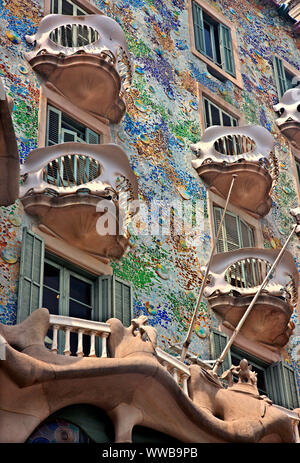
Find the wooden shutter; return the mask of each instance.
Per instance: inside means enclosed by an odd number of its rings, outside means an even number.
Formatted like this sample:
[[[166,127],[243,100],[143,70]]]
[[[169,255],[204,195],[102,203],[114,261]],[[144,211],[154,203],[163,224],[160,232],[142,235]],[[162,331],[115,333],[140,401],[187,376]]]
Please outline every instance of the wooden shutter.
[[[299,400],[296,379],[296,375],[292,367],[283,362],[279,362],[269,366],[266,370],[267,390],[269,396],[274,403],[282,406],[289,409],[294,409],[299,407]]]
[[[222,209],[217,207],[214,207],[214,214],[215,232],[215,236],[216,236],[218,231],[219,225],[221,221],[222,215]],[[222,230],[219,237],[217,245],[217,251],[221,253],[221,252],[225,252],[225,245],[224,226],[223,224]]]
[[[240,234],[238,217],[231,213],[227,212],[226,211],[224,223],[226,238],[225,247],[226,251],[233,251],[242,247],[241,242]]]
[[[101,321],[105,321],[109,318],[114,317],[120,319],[126,327],[130,325],[133,314],[132,289],[132,285],[114,276],[101,276],[99,279],[99,309]]]
[[[48,106],[47,115],[47,137],[46,142],[47,146],[53,145],[61,143],[61,111],[60,111],[55,108],[51,106]]]
[[[274,75],[278,93],[279,99],[280,99],[283,95],[288,89],[288,85],[286,77],[285,69],[282,60],[276,56],[274,56],[273,59],[273,65]]]
[[[95,132],[88,128],[86,128],[86,143],[93,144],[99,144],[99,135]]]
[[[63,128],[61,132],[62,132],[61,138],[61,142],[63,143],[68,142],[76,142],[77,140],[77,133],[74,131],[66,129]]]
[[[35,309],[42,307],[43,279],[44,255],[44,241],[40,236],[25,228],[24,227],[23,232],[21,255],[19,280],[17,320],[19,323],[28,317]]]
[[[211,359],[213,360],[217,360],[220,356],[225,347],[228,342],[229,339],[227,335],[216,330],[212,329],[210,333],[211,351]],[[232,364],[230,350],[226,356],[224,361],[220,367],[218,371],[219,375],[230,368]]]
[[[231,30],[226,26],[222,24],[219,24],[219,30],[220,50],[222,62],[222,68],[231,75],[235,77],[236,73],[235,72],[235,67],[233,50],[231,34]]]
[[[203,11],[201,7],[194,1],[193,0],[192,5],[193,22],[194,28],[194,32],[195,46],[196,50],[200,52],[201,53],[206,54],[205,39],[204,30],[203,15]]]

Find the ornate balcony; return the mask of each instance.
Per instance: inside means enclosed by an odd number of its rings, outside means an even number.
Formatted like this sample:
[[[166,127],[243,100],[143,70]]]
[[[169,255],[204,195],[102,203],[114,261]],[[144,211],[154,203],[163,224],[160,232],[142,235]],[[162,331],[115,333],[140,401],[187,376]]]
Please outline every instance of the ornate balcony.
[[[278,254],[277,250],[250,248],[245,248],[236,251],[216,254],[213,258],[209,278],[209,282],[205,289],[204,294],[213,310],[222,316],[224,325],[232,329],[236,327],[271,267]],[[258,299],[242,328],[241,333],[249,339],[263,344],[270,349],[275,351],[283,347],[288,341],[294,327],[293,323],[290,318],[297,303],[299,278],[297,269],[291,254],[286,251],[268,283]]]
[[[131,442],[133,426],[141,425],[162,432],[183,442],[225,443],[242,442],[298,442],[299,409],[291,410],[274,405],[266,395],[259,395],[256,376],[245,360],[227,370],[224,379],[228,384],[227,389],[213,372],[198,365],[187,365],[157,347],[157,332],[155,328],[147,325],[147,317],[141,316],[132,320],[130,327],[124,327],[119,319],[111,318],[104,323],[50,315],[46,308],[36,310],[21,324],[10,326],[0,324],[0,344],[4,345],[6,360],[0,362],[1,412],[0,442],[25,442],[33,431],[56,411],[75,404],[82,403],[97,407],[106,412],[114,427],[115,442]],[[57,330],[65,332],[65,355],[57,354]],[[70,332],[78,336],[76,356],[69,356],[69,344]],[[53,330],[52,352],[45,347],[45,334],[51,326]],[[85,357],[82,346],[83,335],[91,336],[91,349]],[[94,345],[95,336],[102,338],[102,356],[98,357]],[[233,375],[237,375],[237,384],[233,380]]]
[[[35,44],[34,50],[25,55],[27,60],[42,82],[71,101],[76,105],[98,117],[107,119],[113,123],[119,123],[125,112],[125,104],[122,98],[124,92],[130,85],[132,73],[131,64],[124,34],[120,26],[112,19],[102,15],[69,16],[65,15],[48,15],[42,19],[37,33],[32,36],[26,36],[27,43]]]
[[[277,105],[274,105],[274,110],[278,113],[279,117],[276,121],[276,123],[281,131],[287,138],[291,143],[294,147],[300,150],[300,89],[298,88],[287,90],[284,94]]]
[[[233,174],[238,174],[231,196],[231,203],[245,210],[255,216],[265,216],[270,210],[272,203],[270,195],[278,176],[277,160],[273,152],[273,140],[271,134],[265,129],[259,126],[233,127],[213,126],[206,130],[200,142],[191,146],[192,150],[196,152],[199,158],[191,163],[201,177],[213,191],[226,199]]]
[[[22,183],[20,190],[20,197],[27,213],[36,217],[40,228],[44,231],[96,256],[120,258],[127,248],[129,236],[126,230],[126,225],[136,211],[131,209],[132,201],[137,198],[137,180],[131,169],[126,153],[118,146],[113,144],[103,145],[85,144],[69,142],[31,151],[25,162],[21,167]],[[101,227],[99,223],[100,217],[107,219],[107,228]],[[128,201],[127,205],[122,203]]]
[[[0,206],[7,206],[13,204],[18,197],[19,179],[19,154],[14,129],[12,121],[11,114],[13,103],[10,97],[6,95],[4,87],[0,77],[0,144],[1,148],[0,157],[0,167],[1,171],[0,188]]]

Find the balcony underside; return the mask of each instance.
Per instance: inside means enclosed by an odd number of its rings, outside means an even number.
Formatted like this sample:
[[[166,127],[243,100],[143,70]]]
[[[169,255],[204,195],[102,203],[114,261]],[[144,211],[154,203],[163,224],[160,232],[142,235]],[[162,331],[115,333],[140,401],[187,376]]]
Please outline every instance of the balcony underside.
[[[0,184],[0,206],[7,206],[13,204],[18,197],[20,164],[19,159],[19,155],[15,133],[11,116],[11,112],[13,104],[12,100],[6,96],[2,81],[0,81],[0,145],[1,149],[0,154],[0,167],[1,171]]]
[[[61,94],[75,105],[97,117],[104,118],[115,124],[119,123],[125,113],[126,108],[124,101],[119,97],[121,85],[120,76],[112,64],[101,57],[83,52],[79,52],[70,56],[60,56],[47,53],[41,53],[29,61],[33,71],[37,73],[45,84],[57,92]]]
[[[289,121],[279,125],[279,127],[283,135],[286,136],[293,146],[299,150],[300,150],[300,123],[296,121]]]
[[[63,196],[53,197],[42,193],[25,196],[21,201],[27,214],[37,217],[38,225],[46,232],[51,235],[66,241],[68,243],[96,257],[117,258],[121,258],[125,251],[128,245],[128,239],[121,235],[114,234],[100,234],[97,230],[97,222],[104,213],[104,205],[99,213],[96,208],[104,199],[106,207],[108,198],[98,196],[90,194],[70,194]],[[119,223],[118,218],[106,212],[106,216],[113,225],[114,231],[118,229]],[[117,204],[115,208],[117,215],[119,211]]]
[[[241,330],[241,334],[251,340],[261,343],[266,347],[274,351],[277,351],[286,345],[292,333],[292,329],[288,325],[292,312],[290,305],[284,300],[278,297],[267,295],[263,295],[258,298],[257,302],[248,316]],[[253,296],[241,296],[236,297],[229,295],[219,295],[208,298],[209,303],[211,308],[223,317],[223,324],[231,329],[235,328],[253,299]]]
[[[207,163],[197,168],[197,173],[209,187],[213,191],[222,197],[227,198],[228,193],[232,179],[233,174],[237,175],[230,201],[232,204],[245,210],[252,215],[263,217],[270,211],[272,204],[272,199],[270,195],[272,184],[272,179],[268,171],[261,165],[254,163],[244,161],[232,164]]]

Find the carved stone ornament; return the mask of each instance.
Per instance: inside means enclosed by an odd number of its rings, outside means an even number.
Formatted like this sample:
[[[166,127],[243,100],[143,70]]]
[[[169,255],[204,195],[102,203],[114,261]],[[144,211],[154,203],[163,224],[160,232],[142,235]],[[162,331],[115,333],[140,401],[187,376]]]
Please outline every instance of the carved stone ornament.
[[[274,110],[280,115],[276,121],[276,123],[281,131],[287,138],[291,143],[294,147],[300,150],[300,86],[286,91],[280,100],[278,104],[274,105]]]
[[[269,212],[272,202],[270,194],[277,180],[278,174],[278,163],[273,151],[273,139],[271,135],[265,128],[257,126],[233,127],[213,126],[206,129],[199,143],[191,145],[191,149],[197,154],[198,158],[191,163],[201,178],[207,183],[211,190],[223,197],[227,197],[233,174],[237,175],[231,197],[231,203],[245,210],[255,216],[264,216]]]
[[[198,365],[188,367],[175,358],[173,364],[184,370],[188,378],[188,396],[171,374],[159,361],[159,349],[155,349],[155,331],[145,331],[146,318],[134,319],[130,327],[125,328],[118,319],[109,319],[106,324],[98,323],[108,337],[109,358],[63,356],[45,348],[44,340],[49,328],[49,312],[45,309],[38,309],[19,325],[0,325],[1,344],[5,346],[5,360],[0,361],[0,442],[25,442],[35,429],[54,412],[73,404],[84,403],[98,407],[106,412],[114,424],[116,442],[130,442],[134,425],[145,426],[167,434],[183,442],[205,442],[209,443],[244,442],[295,442],[294,417],[299,415],[292,412],[287,413],[260,397],[255,390],[255,381],[247,365],[238,367],[240,382],[235,387],[225,389],[218,379]],[[144,341],[142,335],[135,335],[136,328],[146,332],[150,340]],[[75,327],[81,319],[70,319],[71,325]],[[82,337],[83,327],[79,332]]]
[[[95,256],[114,257],[120,258],[127,248],[129,235],[126,230],[126,226],[132,215],[137,212],[137,208],[132,206],[133,200],[137,199],[138,191],[137,179],[131,168],[126,154],[122,148],[114,144],[105,144],[101,145],[67,142],[62,144],[41,148],[31,151],[21,168],[22,182],[20,189],[20,197],[26,212],[36,217],[39,227],[44,231],[71,244]],[[99,223],[102,216],[104,221]]]
[[[251,248],[244,248],[239,250],[216,254],[212,259],[209,278],[209,282],[205,288],[204,295],[208,300],[210,307],[222,316],[224,325],[231,329],[235,328],[243,315],[278,255],[278,250]],[[249,339],[261,343],[266,347],[274,351],[279,350],[288,342],[295,326],[290,318],[297,304],[299,275],[292,255],[286,250],[272,276],[259,297],[257,302],[248,316],[240,332]],[[205,272],[205,267],[201,270]]]
[[[55,14],[43,18],[36,34],[25,37],[28,43],[34,44],[34,51],[25,54],[25,57],[42,82],[57,92],[63,95],[74,104],[98,117],[103,117],[114,123],[119,123],[124,114],[126,108],[122,96],[130,85],[132,76],[132,66],[124,34],[119,24],[112,19],[103,15],[92,15],[72,16]]]

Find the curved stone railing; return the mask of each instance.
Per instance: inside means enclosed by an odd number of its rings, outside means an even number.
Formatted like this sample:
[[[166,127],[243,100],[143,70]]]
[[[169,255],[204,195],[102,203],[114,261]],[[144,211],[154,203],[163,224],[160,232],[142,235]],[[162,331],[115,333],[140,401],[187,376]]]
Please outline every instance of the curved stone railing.
[[[125,151],[117,145],[113,144],[100,145],[69,142],[38,149],[31,151],[25,162],[21,167],[21,176],[23,176],[23,183],[20,188],[20,197],[22,198],[29,193],[40,193],[46,191],[51,187],[54,193],[65,195],[74,192],[83,187],[94,194],[103,194],[107,189],[115,191],[119,190],[120,186],[126,178],[131,191],[132,199],[136,199],[138,189],[137,180],[131,168]]]
[[[244,248],[235,251],[223,253],[219,253],[213,256],[209,276],[209,282],[204,291],[205,298],[209,298],[216,295],[226,295],[235,292],[242,296],[250,296],[255,294],[260,286],[275,260],[279,251],[268,249],[248,248]],[[299,275],[292,255],[286,250],[283,256],[266,286],[263,293],[284,298],[294,308],[297,302],[297,298]]]
[[[53,337],[51,349],[52,352],[58,353],[58,332],[61,331],[65,332],[63,351],[64,355],[71,356],[70,343],[70,337],[71,333],[76,333],[78,337],[77,340],[77,348],[76,355],[80,357],[84,357],[83,346],[83,335],[86,335],[90,337],[90,347],[88,357],[96,357],[95,338],[98,337],[102,339],[102,353],[101,357],[107,357],[107,339],[110,333],[110,326],[105,323],[75,318],[64,316],[50,315],[50,327],[53,331]]]
[[[58,353],[59,347],[58,337],[59,331],[64,332],[62,351],[64,355],[71,356],[70,339],[71,333],[75,333],[77,337],[76,354],[79,358],[85,356],[83,345],[83,335],[90,337],[88,357],[96,357],[96,337],[101,338],[102,348],[101,358],[108,357],[107,344],[107,340],[111,332],[109,324],[65,316],[55,315],[50,314],[50,328],[53,332],[52,340],[48,339],[45,344],[51,345],[50,350],[55,353]],[[190,376],[190,368],[178,359],[157,347],[156,350],[157,358],[160,363],[170,374],[178,386],[181,388],[188,397],[188,389],[187,382]]]
[[[157,357],[162,366],[169,372],[174,379],[177,384],[181,386],[186,395],[189,396],[187,382],[190,376],[190,372],[189,367],[178,359],[171,355],[165,352],[159,348],[156,348]]]
[[[259,163],[270,171],[273,181],[277,180],[278,172],[277,161],[273,152],[273,138],[269,132],[265,128],[258,126],[232,127],[214,126],[206,129],[200,142],[191,145],[191,149],[197,153],[198,159],[192,161],[192,165],[196,170],[203,165],[211,163],[224,164],[231,164],[244,161],[247,162]]]
[[[122,61],[124,68],[123,88],[125,89],[130,85],[132,77],[132,68],[131,61],[124,34],[122,29],[118,23],[112,19],[103,15],[87,15],[77,16],[57,15],[48,15],[43,18],[36,34],[26,37],[27,42],[36,45],[33,51],[25,54],[25,58],[30,62],[35,57],[40,54],[60,55],[69,56],[80,53],[84,53],[93,55],[97,55],[107,61],[118,70],[120,58]]]

